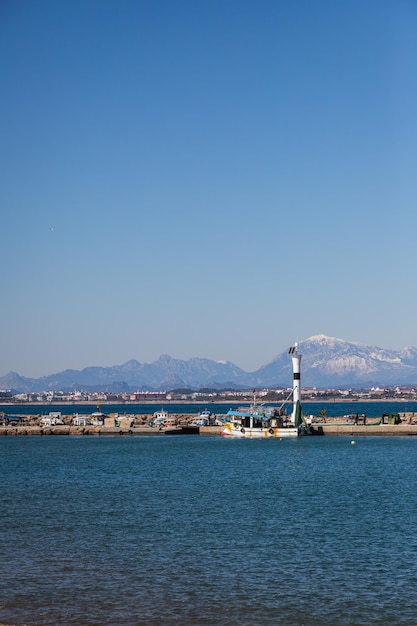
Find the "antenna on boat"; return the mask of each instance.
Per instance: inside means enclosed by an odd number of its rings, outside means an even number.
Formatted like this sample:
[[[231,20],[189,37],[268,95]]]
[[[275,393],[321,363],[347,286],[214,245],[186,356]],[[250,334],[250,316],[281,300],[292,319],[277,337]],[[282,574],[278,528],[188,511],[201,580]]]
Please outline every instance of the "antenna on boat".
[[[295,419],[297,402],[300,403],[301,399],[301,387],[300,370],[300,366],[302,355],[298,351],[298,342],[295,342],[295,344],[289,348],[288,353],[291,355],[293,368],[293,403],[292,420],[295,424]]]

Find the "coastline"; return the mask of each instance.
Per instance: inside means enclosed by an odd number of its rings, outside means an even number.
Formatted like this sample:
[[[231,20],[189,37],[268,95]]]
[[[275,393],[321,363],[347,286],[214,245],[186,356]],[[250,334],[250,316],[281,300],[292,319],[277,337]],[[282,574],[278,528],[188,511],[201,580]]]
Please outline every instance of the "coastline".
[[[76,401],[69,401],[59,400],[51,402],[49,406],[61,406],[65,407],[90,406],[94,407],[101,406],[115,406],[113,405],[132,407],[144,405],[156,406],[194,405],[197,407],[204,405],[244,405],[252,403],[250,398],[242,398],[237,400],[227,399],[211,400],[213,399],[201,399],[201,401],[189,400],[162,400],[159,402],[154,400],[128,401],[104,400],[97,402],[96,400]],[[302,399],[302,404],[329,404],[386,403],[407,404],[417,402],[417,399],[401,398],[393,398],[391,397],[382,399],[378,398],[367,399],[355,398],[338,398],[324,399],[318,398],[312,399],[308,397]],[[29,407],[34,406],[48,406],[45,402],[41,401],[21,402],[12,402],[2,401],[0,404],[0,414],[1,412],[1,407],[25,406]],[[278,405],[281,401],[266,401],[265,405]]]
[[[117,437],[124,436],[128,437],[137,436],[159,436],[167,434],[177,434],[181,436],[188,436],[181,433],[181,427],[173,428],[156,428],[146,425],[134,425],[130,427],[75,426],[69,425],[45,427],[21,425],[22,426],[0,426],[0,436],[36,436],[40,437],[47,436],[110,436]],[[347,436],[351,437],[376,436],[417,436],[417,424],[409,424],[403,423],[399,424],[357,425],[351,425],[332,423],[313,424],[313,435],[320,436]],[[194,427],[192,433],[196,435],[207,436],[220,436],[225,426],[206,426],[204,427]]]

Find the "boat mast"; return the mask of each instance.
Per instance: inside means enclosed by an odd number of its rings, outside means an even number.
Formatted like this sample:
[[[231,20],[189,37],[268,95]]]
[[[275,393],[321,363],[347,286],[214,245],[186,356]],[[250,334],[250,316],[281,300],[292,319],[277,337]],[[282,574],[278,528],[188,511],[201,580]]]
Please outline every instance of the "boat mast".
[[[291,418],[293,423],[295,423],[295,419],[296,409],[297,402],[301,402],[301,391],[300,368],[300,364],[302,356],[298,351],[298,341],[293,346],[289,348],[288,352],[291,356],[292,360],[293,372],[293,409]]]

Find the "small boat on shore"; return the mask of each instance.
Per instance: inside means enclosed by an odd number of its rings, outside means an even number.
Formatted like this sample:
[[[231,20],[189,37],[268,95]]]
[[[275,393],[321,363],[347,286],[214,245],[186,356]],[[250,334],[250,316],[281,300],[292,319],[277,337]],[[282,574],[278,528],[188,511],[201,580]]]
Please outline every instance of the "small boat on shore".
[[[222,434],[226,436],[241,437],[276,437],[280,438],[287,437],[297,437],[304,434],[309,434],[309,429],[303,417],[300,400],[301,396],[300,365],[302,355],[298,351],[297,343],[288,350],[292,358],[293,370],[293,389],[290,395],[293,400],[293,408],[291,416],[285,416],[283,411],[285,402],[279,407],[275,408],[256,405],[255,389],[253,404],[249,407],[242,407],[228,412],[229,420],[226,424]]]
[[[211,413],[208,409],[204,409],[204,410],[200,412],[198,416],[194,418],[191,422],[191,426],[208,426],[210,425],[210,421]]]

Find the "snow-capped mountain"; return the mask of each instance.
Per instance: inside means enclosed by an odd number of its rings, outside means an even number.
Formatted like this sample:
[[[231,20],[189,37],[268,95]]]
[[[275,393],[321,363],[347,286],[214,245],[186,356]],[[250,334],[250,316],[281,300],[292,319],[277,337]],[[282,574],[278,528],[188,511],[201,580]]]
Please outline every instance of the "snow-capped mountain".
[[[139,389],[158,390],[168,390],[176,388],[231,387],[239,388],[250,387],[290,387],[292,383],[292,366],[289,354],[285,350],[268,364],[253,372],[246,372],[229,361],[215,361],[207,359],[193,358],[186,361],[163,355],[153,362],[145,365],[133,359],[122,365],[109,367],[89,367],[82,370],[67,370],[37,379],[25,378],[12,372],[0,379],[0,388],[23,392],[78,389],[118,391],[135,391]],[[361,344],[323,335],[317,335],[299,342],[299,350],[302,354],[301,369],[301,381],[303,387],[336,388],[355,386],[417,384],[417,348],[407,346],[400,352]]]
[[[399,352],[361,344],[323,335],[317,335],[299,343],[299,350],[303,355],[301,364],[302,386],[331,387],[335,388],[351,385],[380,385],[417,384],[417,348],[408,347]],[[270,385],[272,381],[287,380],[291,375],[291,364],[284,352],[268,364],[255,372],[259,384]]]

